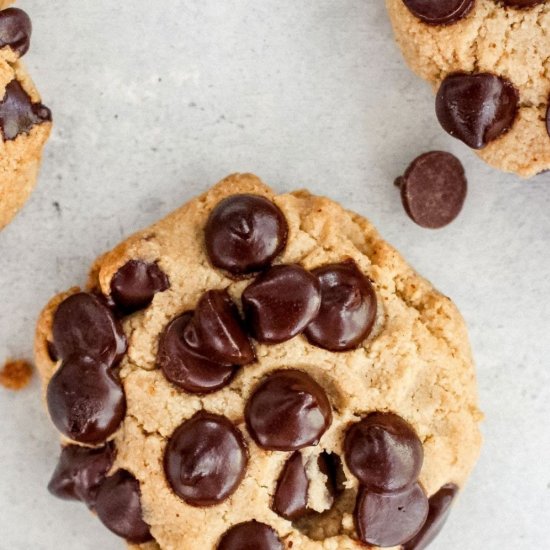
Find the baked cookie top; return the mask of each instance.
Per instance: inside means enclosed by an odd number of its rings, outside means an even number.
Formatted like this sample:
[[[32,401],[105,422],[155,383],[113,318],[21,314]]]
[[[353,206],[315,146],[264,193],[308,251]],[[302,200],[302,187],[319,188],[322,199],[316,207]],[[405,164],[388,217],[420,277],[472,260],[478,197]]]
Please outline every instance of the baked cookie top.
[[[108,527],[138,547],[149,550],[235,549],[254,539],[259,549],[360,549],[364,540],[373,547],[418,548],[436,534],[458,489],[463,487],[479,453],[480,437],[475,374],[465,325],[454,304],[413,271],[367,220],[331,201],[303,190],[278,196],[253,175],[232,175],[150,228],[137,233],[94,263],[86,294],[75,288],[52,299],[38,321],[35,352],[51,417],[63,436],[64,451],[49,488],[57,496],[84,500]]]
[[[550,168],[550,140],[548,120],[550,89],[550,42],[546,34],[550,26],[550,3],[535,0],[386,0],[397,41],[408,63],[417,74],[431,83],[437,92],[437,115],[444,129],[478,151],[481,158],[494,167],[528,177]]]

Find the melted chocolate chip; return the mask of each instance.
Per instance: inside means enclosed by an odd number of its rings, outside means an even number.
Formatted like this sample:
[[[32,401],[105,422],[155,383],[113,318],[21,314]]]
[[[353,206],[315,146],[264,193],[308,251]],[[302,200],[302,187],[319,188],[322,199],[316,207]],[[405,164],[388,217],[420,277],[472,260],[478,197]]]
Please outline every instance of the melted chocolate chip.
[[[0,11],[0,48],[8,46],[21,57],[28,51],[30,44],[30,40],[32,32],[32,26],[30,18],[23,10],[16,8],[9,8],[4,10]]]
[[[309,480],[307,476],[302,456],[300,452],[295,452],[286,463],[278,480],[272,506],[273,511],[286,519],[293,521],[302,517],[307,513]]]
[[[97,296],[87,293],[78,293],[70,296],[61,303],[54,314],[53,323],[53,335],[56,352],[61,359],[65,359],[75,354],[93,357],[106,363],[110,366],[118,362],[126,351],[127,343],[121,327],[110,309]]]
[[[205,293],[201,298],[198,303],[192,319],[184,329],[184,338],[188,346],[196,352],[221,365],[229,366],[234,365],[246,365],[255,360],[254,350],[245,330],[237,308],[226,290],[213,290]]]
[[[247,403],[245,413],[247,425],[251,435],[258,445],[264,449],[286,451],[294,451],[312,445],[316,445],[332,421],[332,412],[330,403],[326,394],[322,387],[308,375],[300,371],[291,369],[273,372],[260,383]]]
[[[452,154],[440,151],[433,151],[424,154],[415,159],[407,169],[404,175],[396,180],[396,184],[400,187],[403,206],[411,219],[422,227],[434,229],[444,227],[453,221],[461,211],[467,194],[467,182],[463,166],[459,160]]]
[[[260,276],[249,286],[245,290],[242,296],[242,301],[247,323],[256,339],[261,342],[270,343],[278,343],[283,342],[303,332],[309,323],[315,318],[319,311],[321,301],[319,280],[307,271],[298,265],[280,265],[271,268]]]
[[[346,462],[350,470],[367,489],[385,492],[400,490],[416,481],[421,470],[423,459],[423,446],[413,428],[405,421],[397,415],[390,413],[373,413],[351,427],[347,432],[344,445]]]
[[[201,411],[181,425],[170,438],[164,456],[164,468],[166,477],[174,492],[187,503],[193,506],[209,506],[217,504],[229,497],[237,488],[244,476],[248,460],[247,449],[240,431],[225,417]]]
[[[98,517],[107,528],[119,536],[132,543],[139,544],[152,540],[149,526],[143,519],[141,500],[141,493],[139,481],[130,473],[124,470],[118,470],[114,475],[107,478],[101,485],[97,495],[96,510]]]
[[[509,80],[489,73],[468,74],[458,73],[446,77],[438,91],[436,101],[436,114],[441,125],[450,135],[459,139],[472,148],[481,149],[507,132],[512,126],[517,115],[519,98],[517,91]]]
[[[251,521],[236,525],[225,533],[217,546],[217,550],[284,550],[283,544],[275,531],[266,524],[255,521]]]
[[[58,464],[48,485],[49,492],[59,498],[69,500],[78,500],[87,504],[90,508],[94,507],[99,486],[103,482],[113,465],[116,454],[114,444],[111,442],[101,448],[90,448],[74,445],[68,445],[62,449]]]
[[[372,330],[376,318],[377,304],[376,294],[371,283],[361,272],[353,261],[348,261],[341,263],[324,266],[314,270],[313,274],[318,278],[321,286],[321,307],[318,315],[307,327],[305,334],[311,343],[325,349],[332,351],[344,351],[356,348],[366,339]]]
[[[6,87],[4,96],[0,103],[0,127],[4,140],[13,140],[22,133],[29,133],[34,126],[51,120],[51,111],[41,103],[32,103],[30,96],[28,95],[17,80],[12,80]]]
[[[206,248],[212,264],[216,267],[224,269],[235,275],[241,275],[251,273],[268,267],[276,256],[284,249],[287,240],[288,228],[284,215],[276,205],[262,196],[247,194],[231,196],[221,201],[213,210],[208,220],[205,231]]]
[[[405,544],[403,550],[424,550],[440,533],[449,515],[453,501],[458,491],[458,487],[453,484],[448,484],[443,487],[429,499],[429,511],[427,519],[420,532],[411,540]]]
[[[502,0],[503,4],[507,6],[516,8],[525,9],[531,8],[544,3],[548,0]]]
[[[318,456],[318,463],[319,471],[327,477],[326,486],[329,493],[333,498],[336,497],[344,491],[346,479],[341,459],[336,453],[329,453],[325,451]]]
[[[355,522],[359,539],[366,544],[383,547],[391,547],[400,545],[408,541],[418,533],[427,518],[428,510],[428,499],[421,485],[416,483],[399,492],[387,493],[375,493],[364,488],[360,488],[355,511]]]
[[[74,441],[92,445],[102,443],[117,430],[125,415],[126,405],[124,390],[119,380],[107,364],[100,362],[96,358],[72,356],[64,361],[50,381],[47,390],[47,404],[53,422],[60,432]]]
[[[445,25],[454,24],[468,15],[475,4],[475,0],[402,0],[411,13],[424,22],[431,25]]]
[[[157,364],[162,370],[166,378],[172,383],[187,392],[202,394],[216,391],[229,384],[235,372],[235,368],[220,365],[195,352],[186,342],[183,336],[184,330],[192,318],[192,313],[185,313],[172,321],[165,329],[160,338],[157,359]]]
[[[111,283],[111,295],[115,303],[125,311],[130,312],[145,308],[152,302],[154,295],[158,292],[163,292],[169,288],[169,281],[167,275],[160,269],[156,263],[150,263],[140,260],[131,260],[121,267],[113,277]]]

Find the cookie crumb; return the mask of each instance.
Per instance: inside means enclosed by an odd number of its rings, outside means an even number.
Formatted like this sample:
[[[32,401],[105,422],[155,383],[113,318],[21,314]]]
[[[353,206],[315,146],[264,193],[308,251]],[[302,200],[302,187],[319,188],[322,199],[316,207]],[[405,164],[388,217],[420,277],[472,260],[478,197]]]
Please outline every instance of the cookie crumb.
[[[9,390],[18,391],[24,389],[29,383],[32,377],[33,369],[30,363],[24,360],[8,360],[0,372],[0,385]]]

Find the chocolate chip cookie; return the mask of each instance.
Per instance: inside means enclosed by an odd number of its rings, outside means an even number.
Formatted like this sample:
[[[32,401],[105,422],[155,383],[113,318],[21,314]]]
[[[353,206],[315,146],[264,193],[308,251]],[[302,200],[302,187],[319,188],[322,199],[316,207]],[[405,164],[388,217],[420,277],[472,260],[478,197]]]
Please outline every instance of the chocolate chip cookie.
[[[51,111],[40,102],[40,96],[24,67],[20,59],[29,49],[32,30],[32,24],[27,14],[22,9],[10,8],[0,10],[0,230],[7,225],[27,200],[36,182],[43,148],[51,130]],[[2,2],[0,8],[5,8],[13,2]]]
[[[277,196],[253,175],[233,175],[153,226],[138,233],[94,263],[86,290],[75,288],[52,299],[38,321],[35,351],[51,419],[62,436],[61,458],[48,487],[55,496],[84,502],[107,527],[135,548],[183,550],[210,549],[314,549],[424,548],[442,527],[457,492],[463,487],[478,456],[480,438],[475,376],[465,325],[453,303],[415,273],[367,220],[327,199],[302,191]]]
[[[496,168],[528,177],[550,169],[550,124],[549,120],[550,74],[550,42],[546,34],[550,25],[550,3],[543,0],[386,0],[398,43],[408,63],[417,74],[431,83],[436,91],[436,115],[443,128],[449,133],[477,151],[481,158]]]

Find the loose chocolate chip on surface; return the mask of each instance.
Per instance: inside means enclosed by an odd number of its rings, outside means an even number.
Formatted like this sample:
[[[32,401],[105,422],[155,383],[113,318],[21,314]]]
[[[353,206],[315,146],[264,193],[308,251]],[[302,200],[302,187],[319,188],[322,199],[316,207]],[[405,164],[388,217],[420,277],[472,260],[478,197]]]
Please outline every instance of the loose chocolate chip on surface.
[[[0,102],[0,127],[4,140],[13,140],[22,133],[29,133],[34,126],[51,120],[51,111],[46,107],[39,103],[32,103],[30,96],[25,92],[20,83],[16,80],[12,80],[6,87],[4,96]]]
[[[92,445],[102,443],[117,430],[125,415],[126,405],[124,390],[119,380],[108,365],[94,358],[73,356],[64,361],[50,381],[47,390],[47,404],[53,422],[60,432],[74,441]]]
[[[260,447],[271,450],[294,451],[312,445],[316,445],[332,421],[331,405],[323,388],[307,374],[298,370],[289,369],[274,372],[267,376],[254,391],[246,406],[245,415],[249,432]]]
[[[301,333],[319,312],[321,301],[320,284],[316,277],[298,265],[280,265],[271,268],[262,274],[250,285],[246,288],[242,296],[242,301],[247,323],[256,339],[261,342],[270,343],[278,343],[283,342]]]
[[[411,540],[406,543],[403,550],[425,550],[435,539],[441,531],[449,515],[453,501],[458,491],[458,487],[454,484],[448,484],[443,487],[429,499],[429,511],[427,519],[420,532]]]
[[[119,536],[132,543],[139,544],[152,540],[150,529],[143,519],[140,485],[138,480],[130,473],[124,470],[118,470],[115,474],[107,478],[101,485],[97,494],[96,511],[99,518],[106,527]]]
[[[9,8],[4,10],[0,11],[0,48],[8,46],[21,57],[28,51],[32,32],[32,24],[30,18],[23,10],[16,8]]]
[[[453,221],[461,212],[467,193],[467,181],[463,167],[460,161],[452,154],[440,151],[433,151],[424,154],[415,159],[410,165],[403,176],[397,179],[395,183],[400,187],[403,206],[411,219],[422,227],[434,229],[444,227]]]
[[[375,493],[364,488],[360,488],[355,511],[355,522],[358,535],[360,540],[373,546],[388,547],[398,546],[408,541],[418,533],[427,518],[428,510],[428,499],[421,485],[417,483],[399,492],[387,493]]]
[[[319,313],[306,329],[305,334],[311,343],[325,349],[332,351],[344,351],[356,348],[366,339],[372,330],[376,318],[377,306],[376,294],[371,283],[362,273],[353,261],[347,261],[342,263],[327,265],[314,270],[313,274],[318,278],[321,286],[321,305]]]
[[[164,457],[164,468],[166,477],[174,492],[187,503],[193,506],[209,506],[217,504],[229,497],[237,488],[244,476],[248,460],[247,449],[242,436],[238,429],[225,417],[201,411],[178,427],[169,440]]]
[[[511,7],[524,9],[522,8],[530,8],[544,3],[548,0],[502,0],[505,5]]]
[[[446,77],[441,84],[436,97],[436,113],[439,121],[445,131],[475,149],[481,149],[507,132],[512,126],[517,115],[519,98],[517,90],[509,80],[489,73],[479,73],[473,74],[457,73]]]
[[[397,415],[390,413],[373,413],[362,420],[352,425],[346,434],[344,447],[346,463],[353,474],[367,489],[384,492],[400,490],[416,481],[421,470],[423,461],[423,446],[411,425]]]
[[[95,295],[81,292],[67,297],[58,307],[53,318],[53,333],[54,345],[57,355],[62,359],[66,359],[73,354],[97,358],[111,366],[120,360],[127,348],[127,343],[122,328],[110,309]]]
[[[226,270],[235,275],[241,275],[251,273],[268,267],[274,259],[285,247],[288,233],[288,228],[286,220],[282,212],[275,204],[264,197],[257,195],[242,194],[231,196],[221,201],[214,209],[210,215],[205,230],[205,236],[207,252],[213,265]]]
[[[283,544],[275,531],[266,524],[255,521],[251,521],[236,525],[230,529],[224,534],[217,547],[217,550],[284,550]]]
[[[309,480],[307,476],[302,456],[300,452],[294,452],[284,466],[280,476],[278,480],[272,507],[273,511],[286,519],[293,521],[302,517],[307,513]]]
[[[111,295],[115,303],[120,307],[127,312],[132,312],[147,307],[152,302],[154,295],[158,292],[163,292],[169,288],[169,281],[167,276],[159,267],[156,263],[150,263],[140,260],[130,260],[116,272],[111,281]]]
[[[447,25],[455,23],[467,16],[475,4],[475,0],[402,0],[411,13],[424,22],[431,25]]]
[[[63,447],[57,466],[48,485],[49,492],[59,498],[69,500],[78,500],[87,504],[90,508],[94,507],[99,486],[104,481],[114,462],[116,452],[113,442],[111,442],[100,448],[91,448],[74,445],[70,445]]]
[[[212,290],[205,293],[201,298],[198,303],[193,317],[184,330],[184,338],[189,347],[198,353],[221,365],[227,366],[248,364],[255,360],[255,353],[244,327],[244,323],[240,317],[238,310],[226,290]]]
[[[236,370],[234,367],[220,365],[195,352],[186,342],[184,338],[184,330],[192,318],[192,313],[188,312],[171,321],[160,337],[157,359],[157,364],[162,370],[166,378],[172,383],[190,393],[209,393],[220,389],[230,383]]]

